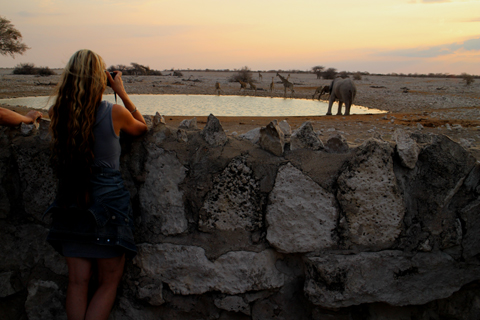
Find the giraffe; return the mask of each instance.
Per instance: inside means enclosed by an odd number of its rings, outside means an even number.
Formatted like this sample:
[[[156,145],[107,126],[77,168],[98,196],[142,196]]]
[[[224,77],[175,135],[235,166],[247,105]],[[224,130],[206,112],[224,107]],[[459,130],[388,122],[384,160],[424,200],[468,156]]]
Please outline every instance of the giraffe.
[[[218,96],[219,95],[224,91],[221,89],[220,82],[217,81],[215,84],[215,93],[216,91]]]
[[[259,81],[262,82],[263,81],[263,77],[261,73],[259,71]]]
[[[286,97],[287,88],[291,90],[291,96],[292,98],[295,91],[294,90],[293,83],[289,82],[288,79],[287,79],[282,76],[277,72],[277,76],[280,77],[281,80],[284,86],[284,97]]]
[[[239,82],[241,86],[239,91],[243,90],[242,89],[244,90],[244,94],[245,94],[246,88],[248,83],[246,82],[244,82],[240,80],[237,81]]]
[[[250,89],[255,90],[255,97],[257,92],[257,87],[253,82],[251,79],[248,83],[249,83],[250,87]]]
[[[271,96],[273,96],[274,88],[275,87],[274,82],[274,77],[272,77],[272,82],[270,84],[270,89],[269,87],[271,94]]]

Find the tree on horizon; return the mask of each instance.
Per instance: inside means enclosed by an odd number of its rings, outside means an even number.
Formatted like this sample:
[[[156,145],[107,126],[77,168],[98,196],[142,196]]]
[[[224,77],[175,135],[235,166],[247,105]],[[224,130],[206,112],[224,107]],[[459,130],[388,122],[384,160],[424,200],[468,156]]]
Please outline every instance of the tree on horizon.
[[[0,16],[0,55],[11,55],[13,59],[17,53],[21,55],[28,49],[30,49],[26,44],[22,43],[22,36],[20,32],[14,26],[9,20],[4,17]]]
[[[312,71],[317,75],[317,79],[320,79],[322,74],[322,71],[326,68],[323,66],[318,65],[313,67],[312,66]]]
[[[239,82],[237,81],[248,82],[253,81],[251,69],[247,66],[244,66],[244,67],[237,71],[237,73],[231,76],[232,77],[228,80],[231,82]]]

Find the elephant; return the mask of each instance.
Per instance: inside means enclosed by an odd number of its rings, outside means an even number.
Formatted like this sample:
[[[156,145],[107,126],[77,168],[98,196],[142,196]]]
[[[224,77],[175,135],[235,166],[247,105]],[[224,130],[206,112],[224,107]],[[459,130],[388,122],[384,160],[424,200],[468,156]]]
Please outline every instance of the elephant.
[[[338,110],[337,115],[342,115],[341,110],[342,104],[345,103],[345,115],[349,115],[351,106],[353,103],[356,93],[356,87],[354,83],[351,79],[347,78],[348,79],[335,78],[332,82],[330,86],[330,96],[328,110],[326,114],[328,115],[332,115],[331,111],[333,103],[338,99]]]

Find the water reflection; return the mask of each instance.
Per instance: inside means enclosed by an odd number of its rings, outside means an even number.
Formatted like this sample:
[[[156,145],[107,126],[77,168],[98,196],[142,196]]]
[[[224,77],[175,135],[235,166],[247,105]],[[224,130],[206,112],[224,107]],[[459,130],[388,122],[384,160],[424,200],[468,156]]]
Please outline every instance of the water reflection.
[[[157,112],[163,115],[176,116],[207,116],[210,114],[217,116],[312,116],[325,115],[328,107],[328,103],[316,100],[294,99],[274,98],[243,96],[188,95],[130,95],[131,99],[143,114],[153,115]],[[36,108],[42,108],[46,109],[52,104],[52,100],[48,101],[48,97],[24,97],[26,98],[4,99],[0,99],[0,103],[16,106],[21,105]],[[356,114],[384,113],[384,111],[352,105],[350,114]],[[113,95],[104,95],[103,99],[114,102],[115,100]],[[337,103],[335,103],[331,112],[336,113],[337,107]],[[120,98],[117,103],[122,104]]]

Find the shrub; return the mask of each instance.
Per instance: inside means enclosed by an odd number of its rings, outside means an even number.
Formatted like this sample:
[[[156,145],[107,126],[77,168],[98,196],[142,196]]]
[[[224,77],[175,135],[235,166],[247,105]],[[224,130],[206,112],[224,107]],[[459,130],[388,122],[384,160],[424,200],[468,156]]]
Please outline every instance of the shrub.
[[[461,75],[464,82],[465,80],[466,85],[468,86],[470,85],[475,81],[473,76],[466,73],[462,73]]]
[[[323,72],[323,78],[326,79],[334,79],[337,73],[336,69],[334,68],[328,68],[327,70]]]
[[[33,75],[48,76],[57,74],[54,71],[47,67],[41,67],[37,68],[33,63],[21,63],[14,68],[13,73],[13,74],[22,75]]]
[[[343,71],[339,73],[340,77],[343,79],[347,78],[349,77],[346,71]]]
[[[151,69],[147,66],[139,65],[141,64],[132,63],[132,66],[128,66],[120,64],[118,65],[112,65],[106,70],[110,71],[108,72],[121,71],[123,75],[135,75],[139,73],[141,74],[150,75],[154,75],[159,76],[164,75],[158,70],[153,70]]]
[[[253,80],[252,77],[252,73],[249,67],[246,66],[241,69],[228,80],[231,82],[239,82],[237,81],[247,82],[247,83]]]
[[[37,69],[33,63],[21,63],[14,68],[13,73],[13,74],[24,75],[33,75],[37,73]]]
[[[55,72],[49,68],[47,67],[41,67],[37,69],[37,74],[41,76],[48,76],[55,75]]]
[[[362,80],[362,76],[360,72],[356,72],[355,74],[354,72],[353,79],[356,80]]]

